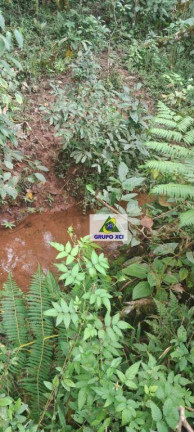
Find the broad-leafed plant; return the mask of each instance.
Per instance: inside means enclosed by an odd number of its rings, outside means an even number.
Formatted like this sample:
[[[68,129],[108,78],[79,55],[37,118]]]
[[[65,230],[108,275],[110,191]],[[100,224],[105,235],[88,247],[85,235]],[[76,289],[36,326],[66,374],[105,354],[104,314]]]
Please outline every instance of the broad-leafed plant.
[[[12,121],[13,117],[13,112],[18,109],[18,105],[22,104],[22,97],[18,89],[19,85],[18,84],[17,73],[22,67],[20,63],[17,59],[16,55],[12,55],[14,48],[14,39],[21,50],[23,43],[22,34],[16,29],[13,34],[9,31],[5,32],[5,23],[3,17],[0,12],[0,27],[1,31],[0,38],[0,197],[3,201],[8,196],[14,198],[17,196],[17,191],[16,187],[18,180],[17,176],[12,174],[14,160],[18,160],[21,161],[22,157],[21,153],[16,150],[17,146],[17,139],[14,130],[14,125]]]

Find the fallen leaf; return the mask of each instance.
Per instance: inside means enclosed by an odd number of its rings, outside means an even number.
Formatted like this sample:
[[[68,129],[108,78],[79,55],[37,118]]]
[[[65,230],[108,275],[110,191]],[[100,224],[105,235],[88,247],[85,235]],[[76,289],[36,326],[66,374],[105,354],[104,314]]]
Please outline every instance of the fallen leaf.
[[[153,169],[152,172],[153,179],[156,179],[159,175],[159,171],[157,169]]]
[[[32,192],[27,192],[25,196],[26,198],[27,199],[32,200],[33,199],[33,195]]]
[[[179,283],[176,284],[171,286],[171,289],[176,292],[179,293],[183,293],[184,291],[184,290],[181,284]]]
[[[73,51],[69,50],[67,50],[66,53],[66,58],[71,58],[73,54]]]
[[[147,228],[151,230],[151,229],[153,225],[153,219],[147,216],[144,216],[141,220],[141,225],[145,228]]]
[[[160,195],[158,201],[161,206],[164,207],[169,207],[174,203],[167,201],[167,199],[165,197],[161,196]]]

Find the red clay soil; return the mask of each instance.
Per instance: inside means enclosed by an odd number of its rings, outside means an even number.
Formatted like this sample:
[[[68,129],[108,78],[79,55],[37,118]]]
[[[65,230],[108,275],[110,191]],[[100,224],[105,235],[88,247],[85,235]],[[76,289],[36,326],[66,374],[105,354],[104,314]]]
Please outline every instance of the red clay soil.
[[[89,230],[89,226],[88,217],[84,216],[76,206],[71,206],[64,211],[52,212],[45,212],[41,214],[31,215],[27,216],[17,227],[12,230],[0,229],[1,246],[0,253],[0,288],[7,277],[9,272],[11,272],[15,280],[22,290],[26,291],[28,289],[31,276],[36,272],[39,263],[45,273],[49,269],[56,272],[56,267],[51,263],[54,263],[57,252],[54,248],[50,246],[49,242],[54,241],[65,244],[69,239],[67,232],[68,227],[73,225],[74,231],[78,238],[88,234]]]
[[[24,158],[21,163],[17,163],[14,173],[21,178],[25,170],[28,170],[25,177],[31,173],[31,169],[27,161],[28,160],[32,162],[39,160],[40,164],[48,168],[49,172],[42,172],[46,178],[46,182],[33,184],[27,183],[22,185],[23,189],[20,193],[18,199],[12,204],[8,204],[0,207],[0,224],[7,220],[14,222],[20,221],[31,212],[44,211],[52,208],[57,211],[65,209],[68,203],[73,205],[74,201],[65,191],[66,186],[64,180],[58,178],[55,173],[54,169],[55,163],[60,147],[59,139],[55,135],[54,127],[49,125],[45,118],[45,113],[39,109],[43,106],[48,107],[54,100],[54,96],[52,93],[52,89],[48,81],[42,80],[38,86],[34,86],[34,92],[24,95],[25,101],[25,110],[22,121],[20,120],[21,129],[18,133],[18,148],[22,153]],[[60,78],[54,81],[63,87],[69,81],[65,78]],[[33,200],[26,202],[25,197],[29,193]]]

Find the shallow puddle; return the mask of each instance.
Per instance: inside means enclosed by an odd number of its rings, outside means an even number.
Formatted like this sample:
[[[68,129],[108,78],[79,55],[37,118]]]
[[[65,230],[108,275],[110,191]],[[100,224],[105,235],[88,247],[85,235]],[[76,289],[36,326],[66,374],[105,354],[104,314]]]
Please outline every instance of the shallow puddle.
[[[56,212],[49,212],[27,216],[24,221],[12,230],[2,228],[0,231],[0,288],[7,277],[10,271],[15,280],[22,290],[27,291],[31,276],[37,269],[39,263],[45,273],[49,268],[52,272],[57,269],[53,266],[57,251],[48,243],[54,241],[65,244],[69,240],[69,236],[67,230],[72,224],[75,234],[79,237],[89,234],[89,217],[83,216],[81,211],[75,205],[64,211]]]

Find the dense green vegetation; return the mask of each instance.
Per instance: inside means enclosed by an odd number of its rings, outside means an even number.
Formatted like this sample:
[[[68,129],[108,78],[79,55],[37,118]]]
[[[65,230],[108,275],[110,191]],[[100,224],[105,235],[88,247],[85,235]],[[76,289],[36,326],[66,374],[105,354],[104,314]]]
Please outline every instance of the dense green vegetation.
[[[16,127],[38,83],[47,80],[54,102],[42,105],[41,111],[60,139],[60,147],[55,156],[55,171],[62,180],[75,169],[70,186],[72,196],[82,201],[82,210],[88,211],[92,209],[128,215],[129,242],[121,248],[118,257],[108,260],[99,246],[91,242],[89,236],[77,239],[71,226],[69,230],[70,241],[66,244],[51,243],[57,251],[56,264],[59,273],[58,280],[49,271],[45,276],[39,268],[33,278],[28,292],[24,294],[10,276],[1,289],[0,432],[34,432],[38,431],[67,432],[75,431],[92,432],[191,432],[194,418],[192,388],[192,370],[194,363],[193,329],[194,243],[194,153],[192,56],[194,52],[192,46],[194,23],[192,2],[188,0],[139,0],[106,0],[102,2],[64,0],[38,1],[0,1],[0,206],[13,205],[23,191],[23,184],[47,181],[47,168],[38,160],[25,160],[25,155],[16,148],[18,144]],[[139,203],[139,193],[149,197],[150,190],[153,196],[142,208]],[[17,174],[17,163],[30,165],[21,176]]]

